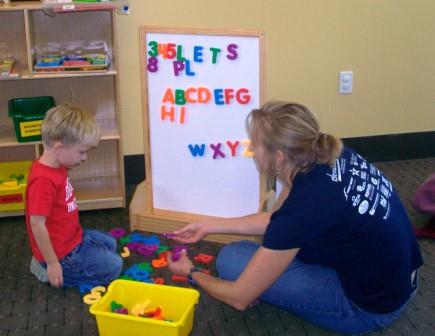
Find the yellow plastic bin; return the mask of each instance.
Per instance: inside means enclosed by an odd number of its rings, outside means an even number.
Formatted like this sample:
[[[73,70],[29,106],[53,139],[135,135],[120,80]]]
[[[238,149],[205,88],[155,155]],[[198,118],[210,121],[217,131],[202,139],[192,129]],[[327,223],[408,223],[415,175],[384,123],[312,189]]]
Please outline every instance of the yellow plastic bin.
[[[109,286],[106,294],[97,302],[90,307],[90,313],[95,315],[100,336],[123,336],[127,335],[168,336],[188,336],[193,326],[194,310],[200,295],[198,291],[193,289],[146,283],[120,279],[112,282]],[[137,317],[131,314],[131,309],[137,304],[141,304],[150,299],[149,308],[154,308],[161,305],[165,320],[159,320],[143,317]],[[125,315],[111,312],[111,301],[115,301],[128,309],[130,315]]]
[[[27,184],[28,171],[33,161],[18,161],[16,162],[6,162],[0,163],[0,212],[20,210],[23,210],[25,206],[25,196]]]
[[[9,115],[13,120],[17,140],[18,142],[41,141],[41,125],[47,111],[51,108],[55,106],[55,101],[53,97],[49,96],[39,96],[37,97],[19,98],[11,99],[8,103]]]

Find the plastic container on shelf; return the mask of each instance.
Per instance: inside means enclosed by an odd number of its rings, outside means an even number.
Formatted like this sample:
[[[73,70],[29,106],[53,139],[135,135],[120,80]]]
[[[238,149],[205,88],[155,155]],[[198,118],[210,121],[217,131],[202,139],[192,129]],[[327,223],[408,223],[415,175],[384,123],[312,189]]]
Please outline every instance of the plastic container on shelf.
[[[36,97],[17,98],[9,100],[9,117],[13,119],[17,140],[18,142],[41,141],[41,125],[47,111],[51,108],[55,106],[55,101],[53,97],[49,96],[40,96]]]
[[[3,60],[0,56],[0,78],[6,78],[10,76],[14,67],[15,63],[15,59],[13,57],[3,58]]]
[[[174,336],[188,336],[193,326],[194,309],[199,299],[200,294],[197,290],[186,288],[146,283],[128,280],[115,280],[109,285],[107,293],[98,301],[90,307],[90,313],[95,315],[100,336],[145,335]],[[135,305],[143,303],[148,300],[150,302],[149,307],[154,308],[160,305],[164,320],[160,320],[144,317],[131,315],[131,310]],[[113,301],[128,309],[129,315],[111,312],[111,306]]]
[[[25,194],[27,186],[27,178],[29,169],[31,165],[32,161],[17,161],[15,162],[4,162],[0,163],[0,212],[10,211],[23,210],[25,206]]]
[[[88,43],[76,42],[63,45],[51,43],[36,49],[36,58],[34,66],[34,72],[39,73],[58,72],[56,73],[71,72],[95,72],[93,71],[102,72],[107,71],[110,65],[110,59],[106,41],[93,41]]]

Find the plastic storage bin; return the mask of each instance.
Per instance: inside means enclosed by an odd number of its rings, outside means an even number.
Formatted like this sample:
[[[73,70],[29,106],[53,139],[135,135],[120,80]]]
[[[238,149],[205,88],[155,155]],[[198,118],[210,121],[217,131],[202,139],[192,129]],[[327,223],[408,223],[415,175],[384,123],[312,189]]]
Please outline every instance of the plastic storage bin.
[[[53,97],[49,96],[42,96],[38,97],[18,98],[9,100],[9,116],[13,119],[17,140],[18,142],[41,141],[41,125],[46,113],[51,107],[55,106],[55,101]]]
[[[112,282],[109,286],[106,294],[97,302],[90,307],[90,313],[95,315],[100,336],[112,336],[117,335],[121,336],[130,335],[169,336],[188,336],[193,326],[194,308],[199,299],[199,292],[193,289],[145,283],[141,282],[120,279]],[[159,320],[131,315],[130,311],[136,304],[145,302],[146,300],[150,300],[150,309],[161,305],[163,314],[166,320]],[[128,309],[130,315],[125,315],[111,312],[111,301],[116,301]]]
[[[27,178],[29,169],[33,161],[18,161],[16,162],[8,162],[0,163],[0,212],[20,210],[23,210],[25,206],[25,194],[27,186]]]

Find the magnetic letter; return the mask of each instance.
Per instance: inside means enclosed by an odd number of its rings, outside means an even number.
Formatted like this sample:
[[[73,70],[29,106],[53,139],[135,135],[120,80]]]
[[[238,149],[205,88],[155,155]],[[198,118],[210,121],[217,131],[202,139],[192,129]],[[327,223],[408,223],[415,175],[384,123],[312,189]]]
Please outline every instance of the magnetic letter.
[[[196,88],[189,87],[185,92],[185,98],[188,103],[196,103],[197,101],[191,96],[196,92]]]
[[[189,144],[188,147],[190,151],[192,156],[194,157],[198,156],[202,157],[204,155],[205,149],[205,144],[200,144],[202,145],[194,144],[196,145]]]
[[[167,88],[169,89],[166,89],[164,96],[162,100],[163,103],[168,103],[175,104],[175,101],[172,89],[171,88]]]
[[[177,60],[182,62],[186,59],[185,58],[182,54],[183,54],[183,49],[182,45],[177,45]]]
[[[194,46],[193,54],[193,58],[194,62],[201,63],[203,62],[203,47],[201,46]]]
[[[223,94],[223,90],[221,89],[215,89],[214,92],[215,104],[218,105],[224,105]]]
[[[242,156],[247,157],[249,158],[254,156],[255,155],[254,152],[253,152],[249,150],[249,145],[250,147],[251,141],[249,140],[242,140],[241,142],[245,147],[245,149],[242,155]]]
[[[175,103],[178,105],[183,105],[187,102],[186,101],[184,93],[184,90],[180,89],[176,89],[175,92]]]
[[[209,102],[211,98],[211,94],[210,90],[204,87],[199,87],[198,90],[198,103],[205,103],[205,104]]]
[[[247,104],[250,102],[251,98],[250,93],[249,95],[249,90],[245,88],[242,88],[238,90],[236,94],[236,99],[239,103],[245,105],[243,104]]]
[[[177,55],[176,47],[175,43],[168,43],[166,49],[166,58],[171,59],[175,59]]]
[[[195,76],[195,72],[191,71],[190,68],[190,60],[186,60],[185,63],[186,75],[191,76]]]
[[[185,122],[185,114],[186,110],[185,106],[182,106],[180,110],[180,124],[184,124]]]
[[[158,59],[155,57],[149,57],[147,64],[147,70],[152,73],[157,72],[158,68]]]
[[[175,107],[173,106],[170,107],[169,112],[166,108],[166,106],[162,105],[161,108],[161,120],[164,120],[168,118],[166,117],[169,117],[171,122],[174,122],[175,118]]]
[[[220,150],[222,144],[220,143],[219,143],[215,145],[214,144],[210,144],[210,146],[214,152],[213,155],[213,159],[215,159],[219,156],[222,156],[220,157],[225,158],[225,154]]]
[[[228,52],[227,57],[229,60],[233,60],[237,59],[238,55],[237,50],[238,46],[235,44],[230,44],[227,46],[227,50]]]
[[[165,43],[159,43],[157,49],[158,49],[158,53],[165,59],[167,58],[167,44]]]
[[[239,141],[237,141],[231,142],[229,139],[226,143],[230,149],[231,153],[231,156],[236,156],[236,154],[237,146],[239,145]]]
[[[210,50],[212,53],[212,64],[216,64],[218,55],[221,51],[221,50],[222,49],[218,48],[211,47]]]
[[[181,61],[174,61],[173,63],[174,75],[176,76],[180,75],[178,74],[183,71],[185,67],[183,62]]]
[[[224,90],[225,102],[226,104],[230,104],[230,102],[234,97],[234,90],[231,88],[227,89]]]
[[[157,57],[158,55],[158,51],[157,47],[158,45],[156,41],[150,41],[148,44],[148,45],[150,48],[148,55],[151,57]]]

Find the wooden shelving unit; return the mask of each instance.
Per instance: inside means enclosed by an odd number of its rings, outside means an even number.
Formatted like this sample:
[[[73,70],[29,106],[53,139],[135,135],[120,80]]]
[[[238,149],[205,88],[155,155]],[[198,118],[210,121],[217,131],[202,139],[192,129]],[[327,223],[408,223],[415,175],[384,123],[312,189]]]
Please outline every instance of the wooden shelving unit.
[[[53,96],[58,104],[72,100],[73,104],[81,107],[94,114],[102,131],[102,137],[99,146],[90,152],[88,161],[70,171],[80,210],[125,207],[125,192],[123,158],[120,128],[120,121],[115,27],[117,2],[113,2],[79,6],[65,11],[61,5],[46,5],[41,1],[17,1],[8,5],[0,4],[0,42],[7,45],[8,49],[15,59],[14,77],[0,78],[0,162],[37,159],[42,150],[40,142],[31,142],[23,143],[17,142],[13,122],[8,116],[8,101],[13,98],[39,96]],[[89,43],[95,41],[105,41],[110,59],[110,68],[106,71],[82,71],[43,73],[34,71],[36,49],[49,43]],[[24,214],[21,210],[11,212],[0,212],[0,217]]]

